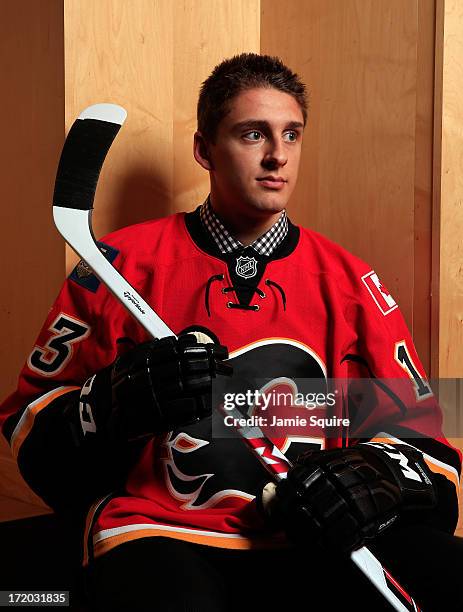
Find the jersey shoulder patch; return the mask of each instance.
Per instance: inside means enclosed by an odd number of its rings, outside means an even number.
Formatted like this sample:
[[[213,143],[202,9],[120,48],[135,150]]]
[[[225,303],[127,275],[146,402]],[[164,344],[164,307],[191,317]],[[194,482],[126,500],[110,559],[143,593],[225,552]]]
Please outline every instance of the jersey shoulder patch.
[[[96,292],[101,282],[95,275],[90,267],[83,259],[79,262],[69,276],[70,279],[79,285],[92,292]],[[112,263],[120,252],[113,247],[102,242],[97,242],[98,247],[109,262]]]
[[[398,308],[398,305],[378,276],[373,270],[372,270],[362,276],[361,278],[371,297],[381,313],[385,316]]]

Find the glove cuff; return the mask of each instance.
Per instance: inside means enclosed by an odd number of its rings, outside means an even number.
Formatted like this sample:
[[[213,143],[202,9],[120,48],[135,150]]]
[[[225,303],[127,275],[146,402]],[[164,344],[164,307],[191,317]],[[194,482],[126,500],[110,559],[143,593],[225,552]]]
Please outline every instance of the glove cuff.
[[[388,478],[398,485],[402,502],[400,507],[404,510],[414,510],[429,509],[435,507],[437,503],[437,490],[433,482],[434,478],[432,472],[426,463],[421,452],[413,447],[405,444],[391,444],[375,442],[368,442],[357,445],[366,455],[370,463]]]

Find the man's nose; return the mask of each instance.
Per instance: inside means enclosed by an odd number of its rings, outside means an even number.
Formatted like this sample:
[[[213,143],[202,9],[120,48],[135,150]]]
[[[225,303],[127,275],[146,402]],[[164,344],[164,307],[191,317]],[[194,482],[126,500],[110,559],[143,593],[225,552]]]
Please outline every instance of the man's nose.
[[[280,139],[270,139],[267,141],[267,145],[263,161],[263,165],[266,166],[270,165],[279,167],[284,166],[287,162],[287,154],[285,149],[284,144]]]

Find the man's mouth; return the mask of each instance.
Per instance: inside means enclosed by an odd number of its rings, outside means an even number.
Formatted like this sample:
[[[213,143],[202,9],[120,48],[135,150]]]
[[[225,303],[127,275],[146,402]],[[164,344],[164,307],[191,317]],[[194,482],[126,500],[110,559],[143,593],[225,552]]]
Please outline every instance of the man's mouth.
[[[262,177],[256,179],[259,181],[267,181],[282,182],[286,182],[286,180],[285,179],[281,177],[277,177],[270,175]]]
[[[281,177],[277,177],[269,175],[264,177],[258,178],[256,179],[259,183],[265,187],[272,189],[279,189],[283,188],[287,181]]]

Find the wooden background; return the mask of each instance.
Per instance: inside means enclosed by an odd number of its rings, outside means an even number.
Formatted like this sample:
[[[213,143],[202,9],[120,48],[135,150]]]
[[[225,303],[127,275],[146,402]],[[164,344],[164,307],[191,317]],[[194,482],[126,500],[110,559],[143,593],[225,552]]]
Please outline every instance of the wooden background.
[[[173,0],[28,0],[26,12],[8,0],[2,4],[1,75],[4,96],[2,164],[2,207],[4,290],[0,313],[2,375],[0,393],[2,397],[14,389],[16,377],[60,284],[76,260],[52,227],[50,204],[57,161],[66,130],[84,107],[97,102],[114,102],[126,107],[129,116],[104,166],[97,193],[94,226],[97,237],[125,225],[198,206],[208,192],[208,176],[192,158],[192,139],[196,126],[196,103],[200,84],[222,59],[247,50],[277,55],[299,73],[310,89],[310,106],[299,183],[288,209],[293,220],[321,232],[372,264],[400,305],[429,376],[460,377],[463,370],[463,292],[461,239],[463,188],[461,173],[463,106],[459,92],[463,91],[462,47],[463,17],[458,0],[374,0]],[[0,520],[48,510],[26,488],[4,448],[0,473]],[[448,436],[461,437],[460,386],[456,384],[443,396]]]
[[[62,281],[65,270],[65,256],[62,242],[54,227],[51,215],[51,200],[56,169],[65,134],[64,113],[64,51],[62,2],[54,0],[32,3],[22,0],[15,2],[3,2],[1,7],[0,40],[1,123],[2,143],[0,150],[0,225],[1,229],[0,254],[2,285],[0,308],[0,394],[2,398],[14,389],[19,370],[27,355]],[[23,484],[4,438],[0,435],[0,521],[43,512],[43,503]]]

